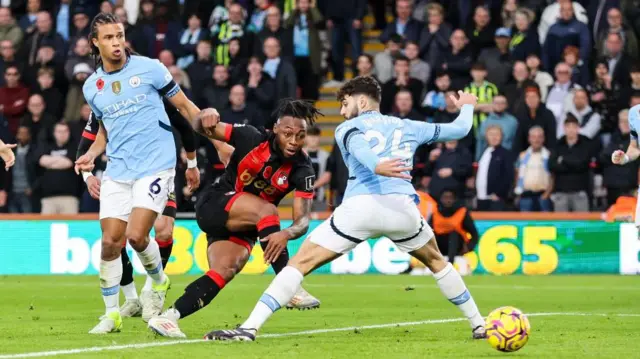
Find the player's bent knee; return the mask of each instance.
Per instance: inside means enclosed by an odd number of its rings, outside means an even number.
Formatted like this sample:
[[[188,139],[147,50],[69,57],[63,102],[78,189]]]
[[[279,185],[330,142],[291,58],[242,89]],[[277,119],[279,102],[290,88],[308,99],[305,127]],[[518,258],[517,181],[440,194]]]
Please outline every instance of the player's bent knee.
[[[259,215],[261,218],[272,215],[278,215],[279,213],[277,208],[274,204],[270,203],[265,203],[265,204],[261,206],[259,211]]]
[[[125,236],[127,240],[135,250],[144,250],[144,248],[138,248],[143,246],[147,242],[148,236],[148,234],[141,232],[143,231],[133,230],[127,230]]]
[[[101,242],[101,259],[106,260],[111,260],[116,259],[120,255],[122,247],[122,243],[121,239],[111,236],[103,234]]]

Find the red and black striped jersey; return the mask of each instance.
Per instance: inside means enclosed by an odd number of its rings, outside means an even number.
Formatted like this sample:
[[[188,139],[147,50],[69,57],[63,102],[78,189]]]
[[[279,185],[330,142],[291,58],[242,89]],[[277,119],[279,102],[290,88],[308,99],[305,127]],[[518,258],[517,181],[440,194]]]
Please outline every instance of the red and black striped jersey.
[[[235,148],[225,172],[214,185],[226,191],[233,192],[245,192],[254,194],[276,205],[290,192],[295,190],[295,197],[313,198],[313,185],[315,181],[315,175],[310,158],[302,151],[290,158],[284,157],[276,142],[275,134],[268,131],[261,131],[250,125],[238,124],[226,126],[225,141]]]

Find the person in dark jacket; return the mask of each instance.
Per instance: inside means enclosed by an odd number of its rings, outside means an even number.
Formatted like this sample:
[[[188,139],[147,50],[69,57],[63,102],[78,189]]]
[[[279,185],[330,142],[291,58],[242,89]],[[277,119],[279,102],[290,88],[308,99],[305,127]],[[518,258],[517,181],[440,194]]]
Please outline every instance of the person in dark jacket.
[[[200,108],[205,108],[209,107],[216,108],[219,112],[228,106],[229,88],[229,74],[226,68],[222,65],[215,65],[213,73],[213,82],[205,86],[197,103]]]
[[[513,64],[511,53],[509,51],[509,42],[511,38],[511,31],[507,28],[498,28],[495,32],[495,46],[483,49],[480,53],[478,61],[484,64],[487,70],[488,75],[486,79],[497,86],[502,92],[505,85],[508,81],[511,75]]]
[[[507,99],[509,106],[508,111],[513,114],[521,112],[525,106],[525,89],[531,87],[537,87],[537,85],[534,81],[530,79],[530,73],[528,68],[522,60],[514,62],[510,81],[501,89],[501,91]]]
[[[488,9],[483,6],[477,6],[474,12],[472,24],[466,28],[465,34],[469,40],[469,45],[473,59],[477,59],[479,54],[485,49],[492,48],[494,45],[494,36],[495,28],[491,26],[490,22],[491,18]]]
[[[211,43],[207,40],[200,40],[196,47],[196,59],[187,67],[186,72],[190,80],[192,93],[198,96],[201,94],[205,86],[213,80],[208,76],[202,76],[202,74],[209,74],[213,73],[213,68],[211,54]]]
[[[473,60],[471,52],[467,45],[468,41],[465,34],[462,30],[455,30],[451,36],[450,42],[451,46],[441,57],[436,70],[440,69],[448,72],[451,79],[451,88],[455,90],[463,89],[465,86],[471,82],[470,70],[473,63]]]
[[[247,67],[248,77],[244,83],[246,91],[246,102],[255,108],[267,129],[271,128],[270,124],[273,122],[270,118],[276,103],[275,81],[267,74],[263,72],[263,65],[257,57],[251,57]]]
[[[509,48],[511,52],[512,59],[516,61],[525,61],[530,53],[541,54],[541,49],[537,29],[532,24],[535,14],[528,9],[524,8],[516,10],[515,19],[515,30],[509,44]]]
[[[506,207],[505,203],[510,193],[514,179],[514,157],[512,153],[501,145],[503,136],[502,129],[499,125],[491,125],[487,128],[486,135],[486,139],[488,146],[480,156],[475,182],[477,194],[477,209],[480,211],[504,211]]]
[[[36,178],[35,169],[36,159],[34,158],[36,154],[36,146],[31,143],[31,137],[29,128],[25,126],[20,126],[16,136],[18,146],[15,148],[16,160],[11,172],[10,188],[6,190],[9,194],[8,203],[8,208],[10,213],[32,213],[34,208],[33,203],[33,188]]]
[[[428,193],[433,197],[439,197],[445,189],[450,189],[454,191],[458,197],[462,197],[465,190],[465,182],[472,174],[472,158],[470,152],[465,148],[458,145],[458,140],[446,141],[442,149],[434,149],[430,155],[429,161],[425,168],[425,174],[431,177],[428,188]]]
[[[528,145],[528,136],[530,127],[540,126],[544,131],[545,138],[544,145],[547,149],[554,150],[556,143],[556,136],[557,126],[555,118],[552,112],[543,105],[540,100],[540,93],[538,87],[529,87],[525,89],[525,104],[520,111],[515,114],[518,121],[518,127],[514,141],[514,145],[512,149],[515,153],[519,153],[527,149]]]
[[[255,127],[264,127],[266,123],[263,122],[265,119],[258,115],[254,107],[250,105],[246,102],[246,92],[243,85],[238,84],[231,87],[229,97],[230,106],[220,113],[221,118],[225,118],[225,122],[231,124],[238,124],[251,125]]]
[[[611,160],[611,154],[617,150],[626,151],[630,142],[629,110],[625,109],[619,112],[618,131],[614,132],[609,145],[600,152],[598,159],[598,163],[603,171],[604,186],[607,190],[607,206],[611,206],[620,196],[629,191],[637,188],[638,184],[638,170],[640,163],[637,161],[631,161],[624,165],[614,165]]]
[[[395,96],[394,105],[395,110],[391,115],[403,119],[408,119],[416,121],[425,121],[425,116],[421,114],[413,107],[413,102],[412,95],[410,91],[405,89],[401,89]]]
[[[416,20],[411,17],[412,5],[411,0],[397,0],[395,8],[396,10],[396,19],[392,22],[388,23],[380,37],[380,42],[385,43],[390,39],[391,35],[395,33],[402,36],[407,41],[419,42],[420,34],[424,25],[422,22]]]
[[[435,3],[431,3],[427,6],[428,18],[427,22],[421,32],[419,41],[420,51],[420,55],[422,59],[428,63],[431,69],[435,69],[441,62],[442,56],[447,53],[452,32],[452,27],[448,24],[444,23],[444,15],[442,5]]]
[[[551,197],[554,203],[555,211],[560,212],[586,212],[590,209],[588,192],[590,185],[589,167],[593,150],[593,146],[590,140],[586,137],[579,134],[580,126],[578,121],[572,114],[567,114],[564,124],[565,136],[561,137],[558,142],[555,150],[553,151],[549,160],[549,167],[554,176],[554,192]]]
[[[129,23],[126,10],[122,7],[117,7],[114,12],[118,19],[123,25],[125,29],[125,38],[131,45],[136,52],[144,56],[150,56],[149,47],[146,43],[146,40],[144,32],[141,27]]]
[[[433,118],[433,123],[438,124],[450,123],[454,121],[459,115],[460,111],[452,100],[452,96],[456,95],[456,91],[446,91],[444,94],[444,98],[445,106],[443,110],[436,110],[435,115]],[[469,133],[463,138],[459,140],[458,146],[467,149],[469,153],[473,153],[475,148],[475,142],[474,131],[469,131]]]
[[[274,6],[270,6],[267,10],[265,25],[263,29],[258,33],[254,42],[253,55],[262,56],[265,39],[272,37],[278,39],[281,49],[281,57],[286,59],[289,61],[293,61],[294,52],[293,45],[293,32],[291,28],[285,28],[282,26],[282,22],[280,10]]]
[[[196,48],[201,40],[205,40],[208,36],[207,32],[201,25],[201,21],[194,13],[188,17],[188,27],[184,29],[179,39],[179,47],[177,48],[178,52],[175,54],[177,58],[176,64],[181,69],[185,69],[197,59]]]
[[[542,58],[545,69],[554,69],[557,63],[561,62],[563,52],[565,47],[571,45],[576,46],[580,52],[580,57],[584,62],[588,69],[588,60],[592,50],[591,41],[591,36],[587,25],[577,20],[574,16],[573,6],[571,2],[563,2],[560,6],[560,17],[557,23],[550,27],[542,49]]]
[[[279,42],[275,37],[266,38],[264,45],[264,51],[266,58],[263,64],[263,71],[265,72],[275,80],[276,100],[279,100],[285,98],[295,98],[297,89],[297,79],[295,69],[291,63],[287,59],[280,57],[280,47]]]
[[[36,65],[38,54],[38,50],[45,45],[48,45],[55,49],[55,63],[64,63],[64,59],[67,53],[67,47],[65,42],[61,35],[57,34],[53,26],[53,22],[49,13],[45,11],[40,11],[37,16],[36,23],[36,30],[29,36],[26,39],[22,45],[19,57],[30,66]]]
[[[424,86],[420,80],[410,77],[410,69],[409,60],[403,55],[399,55],[394,60],[394,77],[385,83],[382,87],[382,100],[380,104],[380,110],[384,115],[392,112],[396,94],[402,89],[405,89],[411,92],[413,101],[414,108],[416,108],[422,96],[422,92]]]

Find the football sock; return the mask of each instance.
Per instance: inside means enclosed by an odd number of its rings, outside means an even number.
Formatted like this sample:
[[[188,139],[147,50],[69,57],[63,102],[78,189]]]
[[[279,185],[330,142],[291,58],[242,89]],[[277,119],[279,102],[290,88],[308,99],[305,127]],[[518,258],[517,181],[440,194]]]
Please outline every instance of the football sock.
[[[468,319],[472,328],[479,326],[484,326],[485,320],[480,314],[476,304],[465,285],[459,273],[454,268],[451,263],[447,263],[444,269],[437,273],[434,273],[434,277],[442,293],[451,303],[455,304]]]
[[[166,269],[166,266],[170,258],[172,250],[173,244],[173,239],[172,239],[168,242],[158,242],[161,259],[161,261],[163,269]]]
[[[287,266],[278,274],[267,289],[263,294],[251,313],[249,317],[241,326],[241,328],[258,330],[272,314],[290,301],[300,288],[303,278],[303,274],[295,268],[291,266]]]
[[[123,270],[122,277],[120,283],[120,287],[124,295],[126,300],[134,300],[138,299],[137,291],[133,279],[133,267],[125,247],[123,247],[121,253],[121,259]]]
[[[194,313],[209,304],[224,287],[227,284],[223,277],[213,270],[209,270],[205,275],[199,278],[187,286],[183,295],[177,299],[173,306],[173,308],[179,312],[180,318],[184,318]]]
[[[155,284],[163,284],[166,279],[162,266],[159,248],[157,242],[154,240],[150,240],[146,248],[141,252],[136,252],[143,266]]]
[[[280,231],[280,218],[276,215],[270,215],[262,218],[257,222],[256,227],[258,231],[258,238],[265,238],[269,235]]]
[[[99,277],[102,294],[106,309],[106,314],[116,311],[119,311],[119,297],[120,283],[122,275],[122,264],[120,257],[110,261],[101,260]]]
[[[287,248],[286,249],[286,246],[280,255],[275,262],[271,263],[271,266],[276,274],[281,273],[282,269],[286,267],[289,260],[289,253]],[[263,251],[267,249],[266,248],[268,244],[268,242],[260,242]]]

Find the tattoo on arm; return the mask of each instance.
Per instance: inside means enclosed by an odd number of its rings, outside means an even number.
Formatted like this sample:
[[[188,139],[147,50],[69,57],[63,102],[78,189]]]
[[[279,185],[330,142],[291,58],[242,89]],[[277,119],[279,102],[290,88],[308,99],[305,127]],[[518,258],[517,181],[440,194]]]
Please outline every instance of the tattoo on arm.
[[[308,227],[309,227],[312,199],[309,199],[297,197],[294,200],[293,212],[294,220],[293,224],[285,230],[290,234],[291,239],[296,239],[307,233]]]

